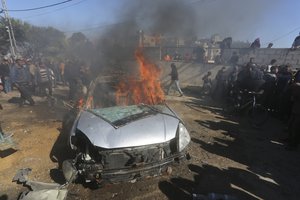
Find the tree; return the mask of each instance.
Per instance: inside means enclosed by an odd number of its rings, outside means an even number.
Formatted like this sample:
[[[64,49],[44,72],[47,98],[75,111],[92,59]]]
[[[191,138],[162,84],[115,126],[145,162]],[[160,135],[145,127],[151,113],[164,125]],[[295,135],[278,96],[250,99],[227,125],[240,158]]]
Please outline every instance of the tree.
[[[52,57],[55,57],[64,53],[66,46],[66,39],[64,33],[52,27],[43,27],[31,26],[26,32],[26,38],[28,42],[30,45],[33,55],[43,54],[44,55]]]
[[[66,47],[66,38],[63,32],[59,31],[59,30],[52,27],[42,27],[34,26],[20,20],[12,18],[11,21],[12,26],[16,43],[18,47],[18,53],[28,56],[35,57],[41,54],[51,57],[55,57],[64,54]],[[10,44],[8,30],[8,21],[4,18],[0,18],[0,41],[1,51],[7,53],[9,49]]]

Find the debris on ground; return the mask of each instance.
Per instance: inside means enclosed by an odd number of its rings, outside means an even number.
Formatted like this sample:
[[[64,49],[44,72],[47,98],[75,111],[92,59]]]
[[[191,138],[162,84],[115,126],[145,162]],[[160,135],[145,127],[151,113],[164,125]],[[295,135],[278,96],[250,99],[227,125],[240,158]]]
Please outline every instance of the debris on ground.
[[[12,181],[17,183],[30,188],[30,190],[28,191],[22,192],[18,199],[19,200],[65,200],[67,196],[68,191],[67,188],[68,184],[64,184],[62,185],[55,183],[47,183],[35,181],[32,181],[28,180],[28,175],[31,171],[31,169],[29,168],[25,168],[19,170],[14,177]]]
[[[10,134],[10,135],[3,133],[1,126],[1,123],[0,125],[0,151],[2,151],[10,149],[16,149],[16,144],[13,142],[12,137],[14,135]]]

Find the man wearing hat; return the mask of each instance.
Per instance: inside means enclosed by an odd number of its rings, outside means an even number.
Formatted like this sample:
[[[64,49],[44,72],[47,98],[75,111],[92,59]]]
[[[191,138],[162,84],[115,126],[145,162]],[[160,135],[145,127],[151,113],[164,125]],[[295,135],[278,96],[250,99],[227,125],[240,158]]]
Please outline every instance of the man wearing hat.
[[[13,85],[16,86],[19,91],[21,95],[20,107],[21,106],[23,106],[25,104],[26,100],[31,104],[29,105],[34,105],[35,103],[33,99],[32,100],[31,91],[29,85],[29,84],[31,81],[30,73],[28,68],[21,57],[17,57],[16,59],[16,63],[12,66],[11,71],[11,80]]]

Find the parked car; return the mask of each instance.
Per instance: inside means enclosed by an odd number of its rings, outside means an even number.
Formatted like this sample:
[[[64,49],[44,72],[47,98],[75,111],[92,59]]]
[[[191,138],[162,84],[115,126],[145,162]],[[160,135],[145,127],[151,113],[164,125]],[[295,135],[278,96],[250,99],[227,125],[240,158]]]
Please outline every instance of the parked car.
[[[71,160],[67,160],[63,162],[63,169],[66,179],[73,180],[79,176],[85,179],[86,182],[96,182],[100,183],[105,182],[113,183],[125,181],[135,180],[145,176],[156,176],[166,171],[171,164],[185,158],[187,154],[186,149],[190,141],[190,136],[183,122],[167,104],[149,105],[143,104],[123,106],[117,105],[113,105],[115,94],[114,84],[110,81],[106,81],[102,78],[97,78],[91,85],[85,102],[72,121],[72,127],[69,133],[69,144],[72,149],[76,151],[76,157]]]

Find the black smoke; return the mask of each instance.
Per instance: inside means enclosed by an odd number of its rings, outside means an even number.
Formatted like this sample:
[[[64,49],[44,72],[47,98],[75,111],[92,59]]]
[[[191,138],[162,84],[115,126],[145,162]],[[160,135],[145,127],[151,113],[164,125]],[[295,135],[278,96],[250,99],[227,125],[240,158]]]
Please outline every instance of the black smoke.
[[[157,34],[168,37],[176,37],[184,39],[199,38],[209,38],[214,34],[219,34],[221,38],[232,37],[234,41],[248,39],[251,41],[259,36],[259,32],[258,27],[262,25],[265,14],[269,10],[276,5],[276,2],[269,0],[262,1],[258,0],[189,0],[138,0],[134,1],[130,0],[125,0],[116,14],[117,23],[107,28],[98,41],[98,51],[101,52],[101,60],[105,66],[113,65],[120,66],[125,61],[134,57],[134,52],[138,45],[139,39],[139,31],[142,30],[146,34]]]
[[[190,38],[195,36],[197,33],[196,23],[197,23],[195,10],[191,4],[181,0],[153,0],[149,1],[142,0],[138,1],[127,1],[122,7],[122,12],[118,13],[118,22],[110,27],[103,33],[97,43],[97,48],[101,55],[99,55],[102,65],[101,69],[107,69],[114,70],[117,68],[121,68],[125,61],[134,60],[134,53],[139,45],[139,41],[142,31],[146,34],[158,34],[163,36],[172,37]]]

